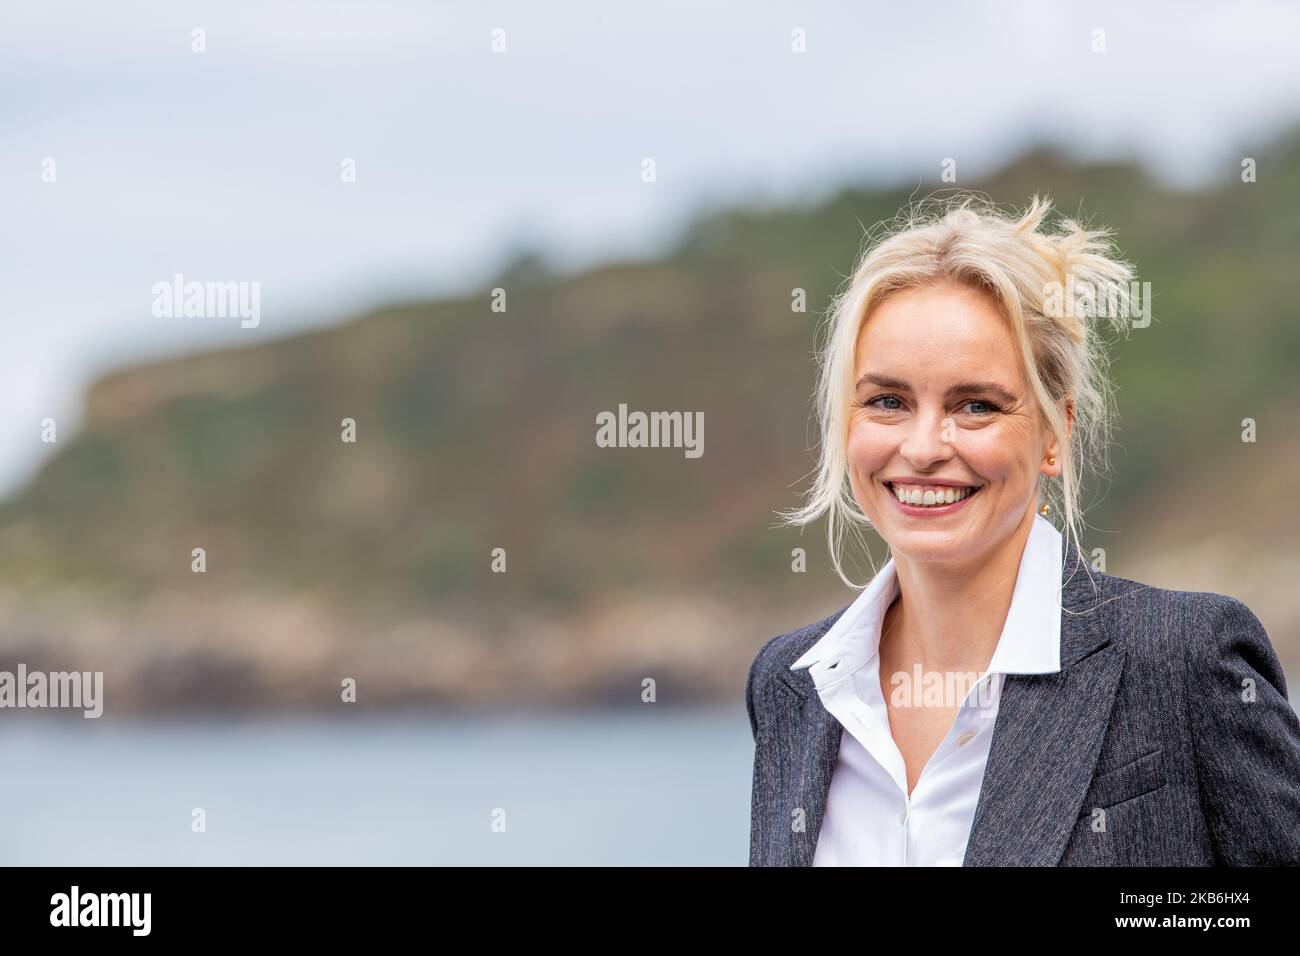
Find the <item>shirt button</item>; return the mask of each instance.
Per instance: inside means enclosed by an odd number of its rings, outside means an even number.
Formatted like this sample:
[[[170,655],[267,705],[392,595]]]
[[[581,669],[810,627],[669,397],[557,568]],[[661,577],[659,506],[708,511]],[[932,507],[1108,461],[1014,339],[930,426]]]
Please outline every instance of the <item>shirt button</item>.
[[[975,732],[968,731],[961,734],[956,740],[958,747],[963,746],[968,743],[976,736]]]

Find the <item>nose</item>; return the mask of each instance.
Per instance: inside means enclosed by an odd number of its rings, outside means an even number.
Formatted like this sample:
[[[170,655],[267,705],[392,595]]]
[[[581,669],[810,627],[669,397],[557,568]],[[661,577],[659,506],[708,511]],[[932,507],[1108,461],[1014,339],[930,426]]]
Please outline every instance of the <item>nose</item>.
[[[921,409],[905,426],[907,430],[899,449],[902,456],[916,472],[926,471],[951,458],[954,453],[953,445],[944,438],[955,438],[955,426],[941,409]]]

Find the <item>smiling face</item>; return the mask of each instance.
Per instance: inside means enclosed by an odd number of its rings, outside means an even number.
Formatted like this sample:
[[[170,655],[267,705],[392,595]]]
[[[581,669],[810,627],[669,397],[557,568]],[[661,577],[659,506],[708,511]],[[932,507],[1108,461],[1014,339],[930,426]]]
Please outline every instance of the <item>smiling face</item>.
[[[968,286],[944,282],[893,292],[870,312],[858,336],[847,449],[850,480],[855,501],[894,553],[913,561],[971,567],[1034,516],[1038,475],[1059,475],[1062,465],[1057,445],[1038,409],[1018,360],[1018,350],[1010,327],[992,297]]]

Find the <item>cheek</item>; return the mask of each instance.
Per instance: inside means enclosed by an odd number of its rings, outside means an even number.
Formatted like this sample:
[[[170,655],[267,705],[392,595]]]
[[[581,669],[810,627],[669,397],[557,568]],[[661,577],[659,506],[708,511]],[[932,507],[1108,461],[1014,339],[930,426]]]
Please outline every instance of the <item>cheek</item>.
[[[981,430],[962,433],[956,446],[957,453],[968,466],[983,478],[991,482],[1019,485],[1025,483],[1028,452],[1022,435],[1015,429],[986,428]]]
[[[850,465],[856,468],[862,463],[870,462],[875,456],[875,443],[872,439],[870,427],[859,424],[850,428],[846,449]]]
[[[880,470],[889,462],[892,452],[884,436],[878,428],[873,428],[870,423],[861,423],[851,426],[846,449],[850,477],[856,489],[860,478],[862,483],[869,483],[872,474]]]

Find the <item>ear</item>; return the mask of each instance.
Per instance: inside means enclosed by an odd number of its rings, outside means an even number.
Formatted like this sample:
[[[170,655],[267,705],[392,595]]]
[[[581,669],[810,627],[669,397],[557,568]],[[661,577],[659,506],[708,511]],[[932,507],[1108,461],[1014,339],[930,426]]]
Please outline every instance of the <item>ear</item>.
[[[1042,473],[1050,477],[1059,476],[1063,471],[1063,464],[1059,444],[1055,436],[1049,430],[1047,436],[1047,444],[1045,448],[1042,469]],[[1072,433],[1074,421],[1074,403],[1072,399],[1065,399],[1066,433],[1067,440]],[[1047,463],[1050,458],[1056,459],[1054,464]]]

